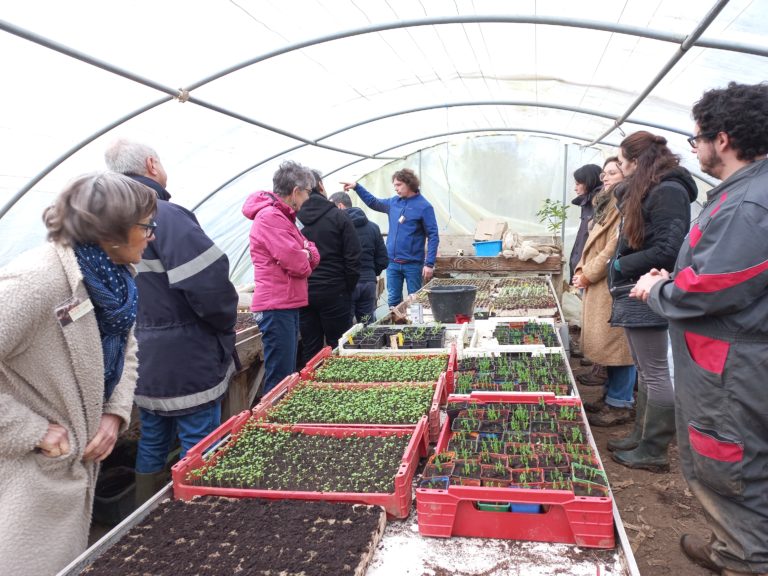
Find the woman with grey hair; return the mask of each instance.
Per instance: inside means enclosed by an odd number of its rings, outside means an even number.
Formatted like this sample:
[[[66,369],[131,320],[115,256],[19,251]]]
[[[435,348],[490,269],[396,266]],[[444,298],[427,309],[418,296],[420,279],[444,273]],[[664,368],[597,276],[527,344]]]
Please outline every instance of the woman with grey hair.
[[[253,222],[250,233],[250,252],[253,263],[255,286],[251,309],[255,314],[262,336],[265,360],[265,376],[263,393],[267,393],[284,378],[295,371],[299,331],[299,309],[308,305],[308,278],[320,261],[320,255],[314,243],[306,239],[296,226],[296,214],[308,198],[315,181],[309,169],[293,161],[284,161],[273,175],[273,191],[260,191],[249,195],[242,209],[243,214]]]
[[[0,516],[11,520],[0,526],[0,564],[8,574],[35,575],[56,573],[86,548],[96,479],[100,462],[110,454],[120,431],[128,427],[136,378],[136,346],[132,328],[136,315],[137,296],[132,265],[138,262],[154,231],[155,195],[150,189],[112,171],[83,175],[70,183],[43,214],[50,243],[25,253],[0,270],[0,348],[0,470]]]

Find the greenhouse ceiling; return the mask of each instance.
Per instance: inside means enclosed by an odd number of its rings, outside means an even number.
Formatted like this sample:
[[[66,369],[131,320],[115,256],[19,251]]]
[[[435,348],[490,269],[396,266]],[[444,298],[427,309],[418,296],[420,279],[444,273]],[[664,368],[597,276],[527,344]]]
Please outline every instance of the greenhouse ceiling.
[[[0,264],[44,236],[39,214],[68,179],[80,173],[103,168],[103,150],[112,139],[126,137],[146,142],[158,151],[169,173],[169,188],[175,201],[198,212],[204,225],[240,218],[239,206],[250,190],[271,187],[271,174],[282,159],[292,158],[342,180],[354,180],[418,150],[448,141],[495,134],[546,135],[568,144],[590,145],[610,152],[626,134],[644,128],[665,136],[690,170],[702,176],[685,140],[693,129],[689,109],[703,91],[735,81],[754,84],[768,79],[768,0],[235,0],[139,0],[121,3],[92,0],[5,2],[0,15],[0,71],[4,80],[0,121]]]

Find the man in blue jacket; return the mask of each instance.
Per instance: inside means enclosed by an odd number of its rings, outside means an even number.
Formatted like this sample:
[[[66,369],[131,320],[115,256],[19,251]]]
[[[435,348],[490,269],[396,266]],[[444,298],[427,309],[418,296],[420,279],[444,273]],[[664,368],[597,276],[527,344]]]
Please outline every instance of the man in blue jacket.
[[[420,193],[420,180],[411,169],[403,169],[394,173],[392,179],[396,196],[386,199],[376,198],[361,185],[357,183],[342,183],[345,191],[353,188],[363,202],[371,209],[388,214],[389,226],[387,245],[389,264],[387,271],[388,304],[391,308],[402,302],[403,281],[406,281],[408,294],[412,294],[421,288],[423,280],[429,281],[432,277],[439,241],[438,229],[433,207]],[[425,254],[425,240],[427,247]]]
[[[377,279],[379,275],[388,265],[388,257],[386,247],[379,226],[373,222],[369,221],[362,209],[352,206],[351,197],[345,192],[336,192],[329,199],[341,210],[345,210],[353,224],[361,245],[361,254],[359,270],[360,276],[352,296],[351,314],[356,321],[367,324],[374,321],[377,297]]]
[[[221,414],[221,402],[235,368],[233,357],[238,296],[229,278],[228,258],[203,231],[193,213],[169,201],[171,195],[166,191],[167,175],[155,151],[146,145],[119,139],[108,148],[104,156],[109,169],[125,174],[155,191],[158,196],[155,241],[144,252],[136,280],[139,293],[138,313],[135,331],[138,343],[139,372],[135,398],[140,413],[141,429],[136,466],[136,501],[144,502],[163,485],[165,460],[177,433],[181,442],[181,455],[219,426]]]

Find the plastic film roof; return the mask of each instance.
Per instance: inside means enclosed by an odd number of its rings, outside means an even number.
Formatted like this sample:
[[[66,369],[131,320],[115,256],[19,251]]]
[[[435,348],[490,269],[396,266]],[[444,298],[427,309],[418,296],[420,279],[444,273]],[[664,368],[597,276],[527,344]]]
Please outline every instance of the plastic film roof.
[[[156,148],[168,172],[172,200],[196,211],[203,227],[229,254],[237,276],[247,276],[247,223],[239,210],[249,191],[271,188],[271,176],[280,161],[291,158],[322,171],[332,192],[339,180],[362,180],[382,197],[390,194],[388,175],[403,164],[422,170],[423,191],[436,201],[441,232],[470,232],[475,218],[489,213],[519,220],[522,228],[536,231],[535,211],[540,198],[567,196],[572,188],[571,172],[583,162],[601,163],[625,135],[642,128],[664,135],[690,170],[701,177],[702,188],[715,182],[702,174],[684,139],[693,131],[690,108],[703,91],[732,81],[755,83],[768,79],[768,0],[623,0],[494,0],[137,0],[129,2],[31,0],[4,4],[0,18],[0,72],[3,78],[0,115],[0,265],[44,237],[41,211],[72,176],[103,167],[103,151],[112,139],[128,136]],[[499,174],[518,184],[510,189],[497,184]],[[515,202],[521,190],[536,200]],[[471,201],[478,188],[486,192]]]

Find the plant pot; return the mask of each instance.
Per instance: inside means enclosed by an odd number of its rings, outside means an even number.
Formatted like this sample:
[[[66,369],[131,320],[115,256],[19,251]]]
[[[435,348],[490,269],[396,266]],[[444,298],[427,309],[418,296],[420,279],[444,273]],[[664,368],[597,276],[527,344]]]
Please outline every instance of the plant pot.
[[[456,322],[457,317],[472,317],[474,310],[474,304],[477,291],[477,287],[470,285],[446,285],[442,286],[438,285],[428,289],[427,292],[430,305],[435,320],[443,323]]]
[[[480,421],[479,426],[479,430],[481,434],[493,434],[501,436],[504,431],[504,424],[501,422],[484,421]]]
[[[574,481],[583,481],[607,487],[608,485],[607,477],[604,471],[595,467],[582,465],[577,463],[571,463],[572,477]]]
[[[499,512],[509,512],[511,508],[510,503],[496,502],[477,502],[477,508],[482,511]]]
[[[539,463],[538,457],[534,455],[522,454],[508,454],[508,464],[510,468],[528,468],[537,467]]]
[[[522,468],[518,469],[510,468],[510,471],[512,482],[518,485],[533,484],[538,484],[544,482],[544,472],[539,468]]]
[[[119,523],[135,510],[135,472],[133,467],[123,466],[116,466],[104,470],[99,476],[96,483],[93,508],[93,520],[99,523],[109,525],[115,525]]]
[[[439,477],[434,477],[422,479],[419,483],[417,487],[418,489],[441,490],[447,490],[449,486],[450,482],[450,478],[447,476],[443,476]]]
[[[480,421],[476,419],[462,418],[457,417],[451,424],[451,430],[455,432],[457,431],[466,432],[473,432],[471,431],[479,432],[480,425]]]
[[[454,469],[452,477],[457,478],[470,478],[479,480],[481,472],[480,464],[478,459],[458,459],[454,461]]]
[[[532,420],[530,423],[530,429],[531,433],[553,433],[558,436],[559,431],[558,424],[556,420]]]
[[[550,444],[555,445],[560,444],[560,435],[556,433],[544,432],[538,433],[531,433],[530,438],[530,444],[540,444],[545,445]]]
[[[500,481],[506,483],[507,486],[511,480],[510,469],[505,466],[499,467],[496,465],[491,465],[481,464],[480,466],[481,470],[480,475],[484,485],[489,485],[486,481]]]
[[[576,496],[589,497],[609,497],[609,491],[607,487],[589,482],[586,482],[574,480],[572,483],[573,491]]]
[[[530,433],[526,430],[511,430],[508,425],[507,429],[502,436],[503,439],[508,442],[521,443],[529,443],[530,439]]]
[[[439,464],[429,463],[426,464],[422,473],[422,477],[425,478],[446,477],[452,475],[455,467],[453,461]]]

